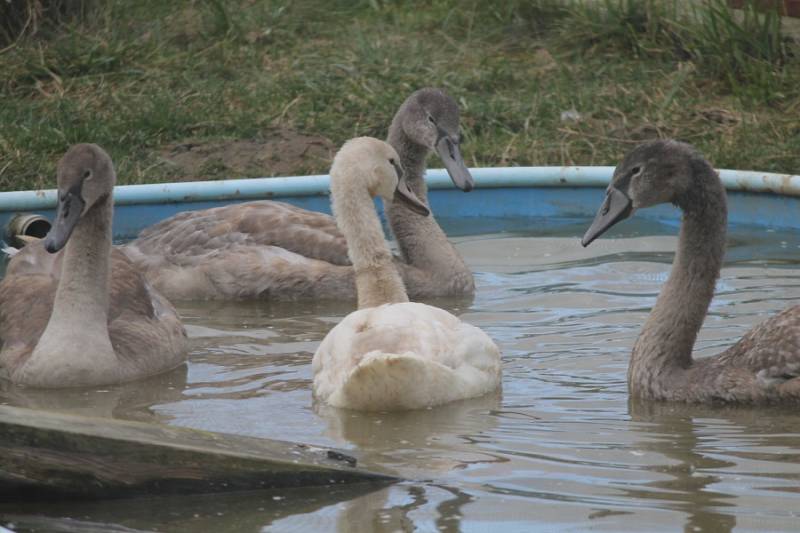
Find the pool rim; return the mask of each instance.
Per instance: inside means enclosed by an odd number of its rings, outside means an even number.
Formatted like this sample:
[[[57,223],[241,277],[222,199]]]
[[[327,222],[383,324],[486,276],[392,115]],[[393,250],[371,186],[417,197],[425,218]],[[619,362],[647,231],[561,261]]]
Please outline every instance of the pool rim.
[[[115,205],[140,205],[282,198],[327,195],[329,191],[329,177],[326,173],[317,175],[255,178],[212,181],[196,181],[116,186],[114,192]],[[605,166],[551,166],[547,167],[486,167],[470,169],[477,189],[508,188],[546,188],[559,187],[598,188],[607,186],[615,167]],[[727,191],[773,194],[800,198],[800,175],[780,174],[765,172],[722,169],[718,171]],[[0,192],[0,213],[48,209],[54,208],[57,194],[55,189]],[[430,190],[450,189],[454,187],[444,169],[429,169],[426,174],[426,181]]]

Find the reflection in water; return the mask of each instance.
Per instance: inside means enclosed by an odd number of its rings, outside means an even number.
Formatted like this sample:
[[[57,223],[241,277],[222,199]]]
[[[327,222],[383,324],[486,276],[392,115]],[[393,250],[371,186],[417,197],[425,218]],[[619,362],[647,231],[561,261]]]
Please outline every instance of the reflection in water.
[[[781,466],[781,486],[771,487],[770,490],[794,492],[800,484],[800,440],[796,436],[800,415],[790,407],[780,407],[767,410],[748,407],[715,407],[653,403],[630,400],[629,405],[632,421],[649,425],[647,435],[656,439],[640,442],[640,449],[659,453],[674,461],[669,465],[648,465],[647,470],[670,475],[671,479],[655,481],[644,485],[660,491],[630,490],[630,497],[637,499],[654,498],[671,501],[676,508],[687,513],[684,531],[732,531],[737,524],[735,513],[737,496],[725,490],[726,479],[723,473],[727,470],[741,470],[734,480],[741,485],[747,485],[747,477],[753,476],[755,485],[760,485],[764,473],[759,467],[750,470],[743,458],[787,461],[791,466]],[[729,441],[731,436],[752,441],[748,447],[758,450],[755,454],[743,452],[744,446]],[[789,444],[792,454],[773,453]],[[753,489],[766,489],[754,485]]]
[[[314,409],[327,423],[326,434],[335,439],[337,445],[350,444],[363,451],[362,455],[368,462],[395,466],[401,468],[405,475],[417,478],[438,477],[454,469],[463,469],[473,465],[507,460],[488,453],[480,453],[472,444],[477,437],[491,431],[497,420],[489,414],[500,407],[502,392],[496,391],[483,397],[456,402],[435,408],[404,412],[376,413],[364,413],[317,404]]]
[[[410,512],[423,506],[428,503],[423,486],[412,486],[407,487],[406,499],[393,505],[388,505],[392,492],[387,489],[363,496],[346,503],[336,522],[337,530],[342,533],[377,533],[414,530],[414,522],[409,516]]]
[[[0,507],[0,515],[66,517],[145,530],[194,531],[529,531],[533,530],[674,531],[679,524],[686,530],[793,530],[800,516],[800,413],[775,409],[715,409],[666,405],[628,405],[625,377],[631,347],[668,272],[676,241],[673,228],[628,224],[629,238],[603,240],[584,250],[576,242],[584,227],[541,226],[539,236],[510,234],[459,238],[458,246],[475,273],[479,289],[474,301],[434,301],[488,332],[503,350],[504,373],[502,394],[410,413],[362,414],[312,404],[310,357],[329,329],[353,309],[351,302],[276,304],[264,303],[181,303],[192,343],[189,366],[155,379],[96,391],[37,391],[5,386],[0,391],[0,403],[140,420],[345,448],[363,460],[395,471],[412,480],[385,488],[344,488],[236,495],[39,506],[25,509]],[[795,233],[748,233],[737,227],[708,318],[698,340],[699,356],[718,353],[758,321],[800,299],[800,240]]]
[[[436,530],[448,533],[455,533],[461,531],[461,526],[460,519],[463,515],[463,506],[473,501],[476,498],[455,488],[440,487],[452,494],[453,498],[445,500],[437,505],[438,516],[436,520]]]
[[[266,530],[287,516],[313,514],[318,510],[341,501],[357,501],[365,494],[380,489],[379,485],[359,484],[357,485],[260,491],[223,494],[187,496],[171,496],[95,502],[69,502],[49,504],[0,504],[0,525],[14,523],[16,531],[113,531],[148,530],[154,526],[160,531],[193,533],[198,532],[233,533]],[[77,524],[66,517],[77,517],[83,523]]]
[[[287,517],[273,523],[268,530],[272,532],[317,531],[328,531],[340,533],[389,533],[423,531],[459,532],[463,530],[461,519],[464,514],[464,506],[473,501],[475,497],[453,486],[428,483],[412,483],[408,482],[367,494],[343,503],[320,510],[313,514],[300,514]]]
[[[730,532],[736,524],[735,516],[724,512],[726,507],[733,506],[732,495],[712,490],[712,486],[720,481],[720,477],[709,472],[733,466],[733,462],[701,453],[698,446],[699,440],[694,428],[692,416],[684,410],[658,404],[641,404],[631,400],[630,410],[633,421],[650,423],[647,434],[650,439],[639,443],[640,450],[656,452],[673,461],[670,465],[650,465],[645,468],[653,472],[666,474],[669,478],[650,482],[629,491],[629,497],[639,500],[655,498],[661,501],[672,501],[675,509],[687,514],[684,530],[688,532],[709,531]]]
[[[149,422],[154,421],[154,414],[150,409],[151,405],[180,400],[187,385],[187,365],[184,364],[169,372],[146,379],[120,385],[114,385],[93,389],[82,388],[53,390],[30,388],[14,385],[0,380],[0,396],[5,404],[77,415],[106,417]],[[169,420],[159,420],[164,423]]]

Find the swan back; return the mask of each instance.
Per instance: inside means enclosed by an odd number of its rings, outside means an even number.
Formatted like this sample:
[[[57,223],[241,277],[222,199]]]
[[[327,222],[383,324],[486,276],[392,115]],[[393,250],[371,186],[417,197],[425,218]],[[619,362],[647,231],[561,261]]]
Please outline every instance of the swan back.
[[[326,336],[315,354],[313,362],[315,397],[334,406],[371,411],[417,409],[483,395],[498,388],[501,373],[499,348],[484,332],[441,309],[420,303],[406,302],[359,310],[347,316]]]

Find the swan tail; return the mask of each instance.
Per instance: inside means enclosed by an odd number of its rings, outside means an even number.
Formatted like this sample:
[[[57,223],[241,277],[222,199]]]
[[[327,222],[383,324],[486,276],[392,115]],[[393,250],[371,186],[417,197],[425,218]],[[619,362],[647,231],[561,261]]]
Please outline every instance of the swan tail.
[[[330,404],[359,410],[378,411],[409,410],[429,407],[460,399],[475,396],[457,385],[461,381],[452,368],[415,354],[397,354],[378,352],[371,352],[351,371],[340,390],[330,400]]]

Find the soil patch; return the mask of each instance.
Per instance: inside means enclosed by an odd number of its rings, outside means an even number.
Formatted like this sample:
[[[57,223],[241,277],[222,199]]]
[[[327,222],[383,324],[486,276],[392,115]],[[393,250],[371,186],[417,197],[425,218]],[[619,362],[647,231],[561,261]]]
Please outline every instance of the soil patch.
[[[307,135],[287,129],[272,131],[266,139],[258,140],[187,141],[168,145],[162,149],[160,156],[173,168],[175,180],[195,180],[249,177],[265,177],[298,175],[327,172],[335,152],[333,141],[318,135]]]

